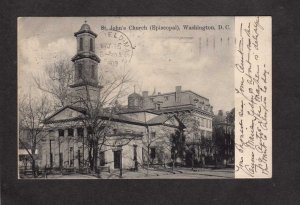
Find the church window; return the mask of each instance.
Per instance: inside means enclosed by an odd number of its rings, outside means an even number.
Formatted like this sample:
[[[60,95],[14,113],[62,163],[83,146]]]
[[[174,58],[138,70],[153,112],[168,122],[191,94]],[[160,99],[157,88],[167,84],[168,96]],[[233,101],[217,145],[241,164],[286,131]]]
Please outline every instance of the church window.
[[[64,137],[64,131],[65,130],[61,129],[57,131],[59,132],[59,137]]]
[[[91,37],[90,42],[90,51],[94,51],[93,44],[93,39]]]
[[[153,160],[156,156],[156,148],[151,148],[150,153],[151,160],[152,158]]]
[[[85,136],[84,135],[84,129],[82,128],[77,128],[77,135],[81,137]]]
[[[69,128],[68,131],[68,136],[73,137],[74,132],[72,128]]]
[[[83,38],[80,38],[80,49],[78,50],[82,51],[83,49]]]
[[[168,101],[169,97],[167,96],[165,96],[165,100]]]

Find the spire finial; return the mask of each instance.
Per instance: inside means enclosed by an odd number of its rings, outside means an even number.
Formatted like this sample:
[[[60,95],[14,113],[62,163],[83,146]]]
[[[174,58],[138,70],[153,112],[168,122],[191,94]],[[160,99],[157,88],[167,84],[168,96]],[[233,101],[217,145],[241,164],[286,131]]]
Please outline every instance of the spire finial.
[[[135,87],[137,86],[135,84],[134,86],[134,93],[136,93]]]
[[[86,25],[87,21],[86,18],[84,22],[85,22]]]

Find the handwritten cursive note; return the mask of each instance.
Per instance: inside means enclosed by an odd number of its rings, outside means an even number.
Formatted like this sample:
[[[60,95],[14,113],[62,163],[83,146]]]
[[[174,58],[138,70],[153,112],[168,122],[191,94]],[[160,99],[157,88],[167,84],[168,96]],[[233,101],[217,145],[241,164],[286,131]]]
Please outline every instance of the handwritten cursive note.
[[[235,54],[235,105],[236,109],[235,118],[235,178],[272,178],[272,88],[271,79],[272,63],[271,58],[272,50],[271,27],[271,17],[235,17],[235,24],[236,45]]]

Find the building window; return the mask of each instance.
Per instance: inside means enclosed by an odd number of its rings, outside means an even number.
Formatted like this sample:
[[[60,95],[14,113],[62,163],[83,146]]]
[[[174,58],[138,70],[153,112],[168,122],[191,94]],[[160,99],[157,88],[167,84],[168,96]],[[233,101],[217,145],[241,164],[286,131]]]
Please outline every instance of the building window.
[[[77,135],[81,137],[85,136],[84,135],[84,129],[82,128],[77,128]]]
[[[73,137],[74,135],[74,130],[71,128],[69,128],[68,131],[68,136],[69,136]]]
[[[156,156],[156,148],[151,148],[150,151],[150,155],[151,159],[154,159]]]
[[[169,99],[169,98],[170,97],[166,96],[164,97],[167,102]]]
[[[93,39],[90,39],[90,51],[94,51],[93,44]]]
[[[64,137],[64,130],[60,129],[59,131],[58,129],[59,135],[59,137]]]
[[[155,132],[151,132],[150,135],[151,139],[154,139],[156,135],[156,133]]]
[[[80,38],[80,46],[79,50],[82,51],[83,49],[83,40],[84,39]]]
[[[157,110],[160,110],[161,109],[161,105],[159,104],[157,104]]]
[[[201,118],[201,126],[204,127],[204,118]]]

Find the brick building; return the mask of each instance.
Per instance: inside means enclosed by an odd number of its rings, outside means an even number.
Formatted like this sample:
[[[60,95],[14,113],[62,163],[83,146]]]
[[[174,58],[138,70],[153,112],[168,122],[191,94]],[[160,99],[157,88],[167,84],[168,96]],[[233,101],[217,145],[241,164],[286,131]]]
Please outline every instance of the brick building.
[[[150,111],[154,113],[168,115],[174,115],[186,126],[185,133],[186,139],[185,141],[187,154],[192,149],[192,159],[188,154],[185,158],[186,162],[183,164],[189,164],[188,161],[195,160],[199,162],[205,163],[205,157],[209,156],[213,156],[212,131],[213,108],[210,104],[209,99],[206,98],[190,90],[182,90],[182,86],[176,86],[174,92],[162,93],[154,93],[150,96],[148,91],[143,91],[141,95],[135,92],[128,96],[128,107],[124,109],[120,112],[128,113],[140,110]],[[211,142],[208,147],[207,141]]]

